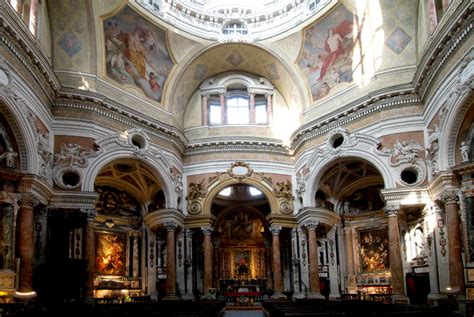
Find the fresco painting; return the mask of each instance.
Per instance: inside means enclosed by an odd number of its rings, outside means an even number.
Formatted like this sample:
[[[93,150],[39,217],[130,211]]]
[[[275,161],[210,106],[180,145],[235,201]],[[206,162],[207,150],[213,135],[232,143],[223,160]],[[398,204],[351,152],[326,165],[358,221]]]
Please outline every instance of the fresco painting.
[[[129,84],[138,87],[144,92],[147,97],[160,102],[164,86],[167,78],[173,66],[173,62],[166,45],[166,32],[146,21],[131,9],[126,6],[122,11],[115,16],[105,20],[103,24],[104,28],[106,59],[106,71],[108,76],[114,80],[122,84]]]
[[[318,100],[328,95],[333,88],[341,83],[348,83],[353,81],[353,63],[352,58],[355,42],[358,36],[354,32],[354,26],[355,16],[345,6],[341,5],[328,15],[312,26],[305,30],[304,45],[300,56],[298,62],[299,67],[305,74],[309,83],[313,100]]]

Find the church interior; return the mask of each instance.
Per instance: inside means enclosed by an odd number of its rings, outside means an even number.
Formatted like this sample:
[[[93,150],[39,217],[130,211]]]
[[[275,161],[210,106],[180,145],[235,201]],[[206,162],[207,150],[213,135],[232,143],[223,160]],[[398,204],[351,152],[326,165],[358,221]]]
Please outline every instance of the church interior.
[[[105,316],[132,316],[131,306],[145,316],[229,316],[230,308],[265,312],[266,316],[314,316],[314,310],[328,310],[326,317],[344,309],[394,309],[392,316],[403,316],[418,307],[421,316],[474,316],[474,96],[473,1],[465,0],[0,0],[0,316],[45,316],[58,307]]]

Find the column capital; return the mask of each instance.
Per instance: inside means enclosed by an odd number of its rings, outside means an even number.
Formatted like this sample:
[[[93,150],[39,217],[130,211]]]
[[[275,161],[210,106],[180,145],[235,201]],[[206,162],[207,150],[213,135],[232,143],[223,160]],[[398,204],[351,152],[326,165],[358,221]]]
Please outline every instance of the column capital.
[[[32,208],[33,208],[41,203],[40,199],[38,198],[34,195],[30,193],[26,193],[22,194],[20,199],[19,204],[21,207]]]
[[[311,220],[309,220],[304,223],[304,227],[309,231],[315,231],[318,225],[319,225],[319,221]]]
[[[446,204],[454,204],[458,202],[459,201],[458,192],[457,190],[445,190],[441,193],[440,198],[440,200],[444,202]]]
[[[213,228],[210,226],[206,226],[208,227],[201,227],[201,229],[204,235],[206,236],[210,236],[212,234]]]
[[[271,225],[270,230],[272,234],[272,235],[276,236],[274,235],[279,235],[279,234],[282,229],[282,227],[280,226],[272,226]]]
[[[164,223],[164,225],[168,232],[174,232],[177,227],[177,224],[175,222],[171,221],[168,221]]]
[[[97,215],[97,213],[95,209],[91,208],[83,208],[85,209],[81,209],[81,211],[84,215],[86,217],[86,221],[89,222],[93,222],[95,219]]]
[[[386,205],[384,208],[386,213],[388,217],[397,217],[399,213],[400,209],[400,207],[399,205],[395,205],[391,204],[392,205]]]

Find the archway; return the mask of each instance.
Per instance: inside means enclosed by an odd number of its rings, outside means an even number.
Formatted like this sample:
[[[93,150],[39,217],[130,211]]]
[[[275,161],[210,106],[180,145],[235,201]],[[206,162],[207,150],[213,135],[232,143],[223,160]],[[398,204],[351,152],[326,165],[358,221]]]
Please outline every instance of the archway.
[[[244,184],[235,184],[225,188],[216,195],[212,202],[211,212],[216,218],[212,239],[214,250],[214,283],[226,296],[228,300],[236,299],[243,292],[247,292],[252,295],[248,299],[255,300],[267,287],[271,289],[271,260],[270,255],[271,235],[266,217],[271,213],[269,202],[263,193],[255,187]]]

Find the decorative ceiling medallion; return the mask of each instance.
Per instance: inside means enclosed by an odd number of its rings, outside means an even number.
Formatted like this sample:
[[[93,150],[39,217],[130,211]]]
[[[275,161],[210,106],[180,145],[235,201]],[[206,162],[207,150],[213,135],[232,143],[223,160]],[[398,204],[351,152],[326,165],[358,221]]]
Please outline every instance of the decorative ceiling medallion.
[[[233,163],[228,171],[228,173],[231,177],[239,179],[239,180],[250,177],[252,175],[253,171],[249,166],[247,163],[239,161],[240,162],[237,162]]]

